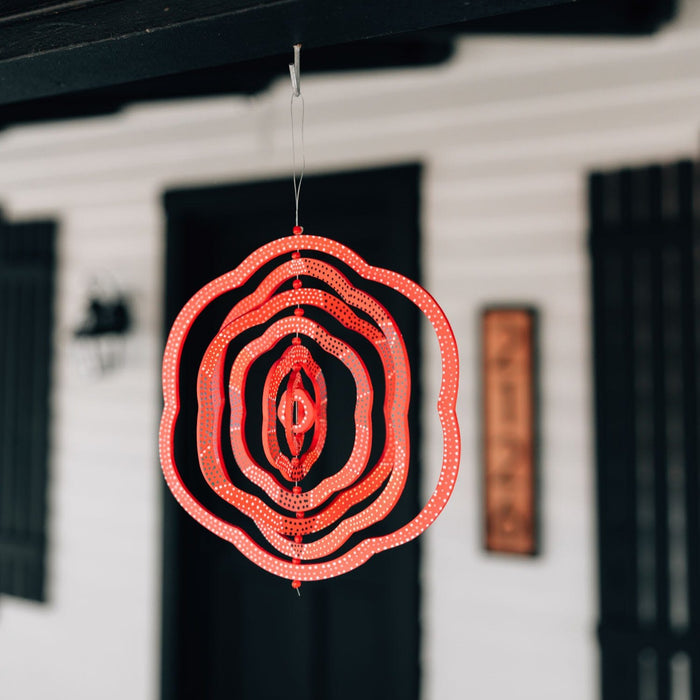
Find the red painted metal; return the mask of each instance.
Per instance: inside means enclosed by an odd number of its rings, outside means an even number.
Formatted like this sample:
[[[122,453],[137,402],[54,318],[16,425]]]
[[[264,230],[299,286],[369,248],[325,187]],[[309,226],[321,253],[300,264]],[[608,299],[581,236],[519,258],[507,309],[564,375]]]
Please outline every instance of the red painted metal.
[[[297,481],[303,478],[319,457],[325,443],[327,428],[326,410],[327,400],[326,385],[321,368],[314,362],[308,349],[301,345],[291,345],[273,365],[268,373],[263,392],[262,406],[263,426],[263,447],[269,463],[275,466],[288,481]],[[298,439],[314,427],[314,434],[308,450],[302,455],[297,457],[297,464],[280,450],[277,435],[277,429],[275,418],[279,418],[280,422],[284,427],[288,445],[293,453],[290,439]],[[309,377],[316,399],[312,399],[303,387],[285,391],[278,402],[277,398],[279,390],[285,376],[291,377],[290,369],[298,364],[298,372],[303,372]],[[237,435],[237,426],[241,425],[241,411],[237,409],[237,415],[231,414],[231,436]],[[292,422],[295,402],[301,412],[297,423]],[[238,443],[233,445],[234,451],[241,448]],[[300,449],[294,454],[298,455]]]
[[[161,463],[168,486],[186,511],[212,532],[234,544],[250,560],[270,572],[297,582],[330,578],[354,569],[376,553],[410,541],[426,529],[443,509],[453,489],[459,465],[460,441],[455,409],[459,368],[455,339],[444,313],[424,289],[396,272],[370,266],[350,249],[332,240],[294,230],[294,235],[271,242],[255,251],[234,270],[204,286],[183,308],[170,331],[163,363],[163,387],[165,403],[160,432]],[[443,462],[437,486],[417,517],[390,534],[363,539],[342,554],[337,552],[350,536],[385,518],[399,500],[405,484],[409,461],[408,407],[410,399],[410,373],[405,347],[398,327],[386,309],[370,295],[354,286],[334,265],[312,256],[313,252],[333,257],[367,280],[384,284],[409,299],[425,314],[436,332],[442,363],[442,379],[437,408],[443,432]],[[197,440],[200,468],[208,484],[221,498],[251,518],[271,548],[259,545],[245,530],[220,518],[201,505],[184,484],[175,460],[173,440],[179,409],[179,360],[190,329],[203,310],[220,295],[243,286],[255,272],[277,258],[291,254],[291,259],[279,263],[252,292],[235,304],[203,356],[198,377]],[[322,453],[327,433],[327,391],[322,369],[325,353],[345,364],[355,382],[354,445],[347,463],[306,491],[301,483]],[[371,343],[381,359],[385,385],[383,411],[386,439],[377,462],[371,465],[373,384],[360,354],[304,313],[316,307]],[[263,446],[268,465],[256,464],[247,446],[245,391],[248,373],[257,360],[271,352],[278,355],[268,372],[262,396]],[[222,424],[227,398],[230,411],[229,436],[236,466],[249,481],[261,489],[272,503],[233,483],[225,464],[222,449]],[[237,353],[227,379],[223,367],[231,342],[252,328],[260,332]],[[278,420],[286,437],[281,446],[277,436]],[[292,288],[279,291],[292,280]],[[323,288],[312,287],[315,279]]]

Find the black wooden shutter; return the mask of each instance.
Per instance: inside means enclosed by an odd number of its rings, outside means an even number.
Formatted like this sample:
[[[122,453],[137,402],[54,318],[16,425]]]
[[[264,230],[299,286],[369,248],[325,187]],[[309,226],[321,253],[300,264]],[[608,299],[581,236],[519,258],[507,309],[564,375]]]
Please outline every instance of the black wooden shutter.
[[[687,161],[678,164],[593,175],[590,184],[597,448],[601,667],[603,700],[676,700],[700,697],[700,588],[699,565],[700,524],[698,514],[698,344],[700,328],[700,254],[696,222],[700,216],[700,167]]]
[[[44,599],[44,564],[46,545],[46,505],[48,401],[51,349],[55,226],[48,222],[14,224],[0,223],[0,593],[38,600]]]

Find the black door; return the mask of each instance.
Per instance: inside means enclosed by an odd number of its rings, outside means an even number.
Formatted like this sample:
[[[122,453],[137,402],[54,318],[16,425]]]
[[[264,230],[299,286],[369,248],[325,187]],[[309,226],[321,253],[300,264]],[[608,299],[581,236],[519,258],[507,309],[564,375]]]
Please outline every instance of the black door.
[[[417,699],[419,684],[419,549],[417,541],[377,556],[354,572],[329,581],[303,584],[299,598],[286,581],[258,569],[229,544],[214,536],[188,517],[167,491],[164,498],[163,700],[273,700]],[[282,181],[170,192],[164,196],[168,219],[167,289],[166,294],[168,328],[187,299],[208,281],[229,270],[260,245],[291,232],[293,208],[291,181]],[[352,247],[372,264],[393,269],[419,280],[418,220],[420,171],[417,165],[304,179],[300,217],[307,233],[329,236]],[[411,364],[413,390],[410,416],[412,457],[405,492],[389,522],[391,530],[412,518],[418,510],[418,440],[419,370],[418,315],[413,306],[377,285],[368,290],[389,307],[403,331]],[[220,305],[194,329],[195,336],[183,354],[183,408],[178,424],[176,448],[184,478],[196,482],[199,477],[195,445],[196,397],[193,390],[198,361],[215,331],[228,301],[220,299]],[[347,428],[348,408],[330,397],[343,394],[345,378],[334,372],[326,375],[329,397],[327,464],[337,463],[353,436]],[[191,488],[208,505],[212,495],[195,482]]]

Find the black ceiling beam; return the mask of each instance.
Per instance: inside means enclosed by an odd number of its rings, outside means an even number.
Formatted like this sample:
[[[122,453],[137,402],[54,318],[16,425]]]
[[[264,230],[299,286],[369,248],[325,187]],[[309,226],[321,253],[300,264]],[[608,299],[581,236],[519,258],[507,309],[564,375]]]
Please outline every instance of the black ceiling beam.
[[[676,16],[678,8],[678,0],[579,0],[574,4],[530,10],[502,16],[485,18],[463,25],[463,31],[470,34],[483,33],[580,35],[637,35],[652,34]]]
[[[254,94],[266,89],[275,78],[289,78],[287,65],[292,53],[288,52],[285,56],[275,56],[209,68],[201,69],[87,90],[0,105],[0,129],[14,124],[86,117],[114,113],[132,103],[234,94]],[[307,50],[303,54],[303,75],[308,76],[315,73],[418,67],[438,65],[450,59],[454,52],[454,37],[451,31],[425,30],[420,32]]]
[[[565,3],[573,0],[360,0],[114,0],[28,1],[12,0],[0,4],[0,106],[100,88],[288,53],[294,43],[302,42],[307,49],[408,32],[528,9]]]

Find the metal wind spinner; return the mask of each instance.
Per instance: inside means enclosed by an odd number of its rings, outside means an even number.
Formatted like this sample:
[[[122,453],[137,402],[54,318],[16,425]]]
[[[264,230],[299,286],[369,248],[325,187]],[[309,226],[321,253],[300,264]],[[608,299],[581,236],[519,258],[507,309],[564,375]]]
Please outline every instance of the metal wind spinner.
[[[396,272],[371,266],[349,248],[328,238],[304,234],[297,224],[292,235],[272,241],[253,252],[238,267],[207,284],[182,308],[170,332],[163,359],[163,389],[165,404],[160,427],[160,459],[167,484],[182,507],[208,530],[228,541],[260,568],[292,581],[296,589],[303,582],[330,578],[353,570],[377,553],[405,543],[420,535],[439,515],[453,491],[460,460],[460,435],[455,411],[459,373],[457,347],[449,322],[435,300],[419,285]],[[403,335],[387,309],[368,293],[351,283],[343,268],[370,282],[382,284],[409,300],[427,317],[437,335],[443,372],[437,406],[443,435],[442,466],[437,485],[425,506],[414,518],[389,534],[362,537],[364,530],[387,517],[401,497],[409,467],[410,438],[408,427],[411,376]],[[250,519],[258,530],[255,537],[242,526],[229,522],[203,506],[183,482],[173,449],[180,404],[180,358],[190,330],[203,311],[219,296],[241,288],[264,267],[271,271],[231,308],[203,355],[198,374],[197,446],[199,466],[208,486],[218,497]],[[354,444],[346,461],[312,487],[304,487],[305,479],[323,451],[327,438],[327,402],[349,399],[328,394],[322,366],[338,361],[348,370],[354,381]],[[370,345],[381,363],[384,400],[382,431],[373,430],[374,381],[362,356]],[[246,383],[252,366],[271,352],[274,358],[265,379],[261,401],[246,404]],[[266,463],[259,463],[253,458],[246,429],[246,413],[262,409],[262,445]],[[357,348],[305,314],[305,309],[348,330],[350,336],[365,339]],[[386,434],[379,456],[370,463],[373,448],[377,432]],[[234,339],[245,343],[227,365],[227,354]],[[225,464],[225,454],[233,454],[233,463]],[[223,423],[227,409],[230,415],[227,427]]]

